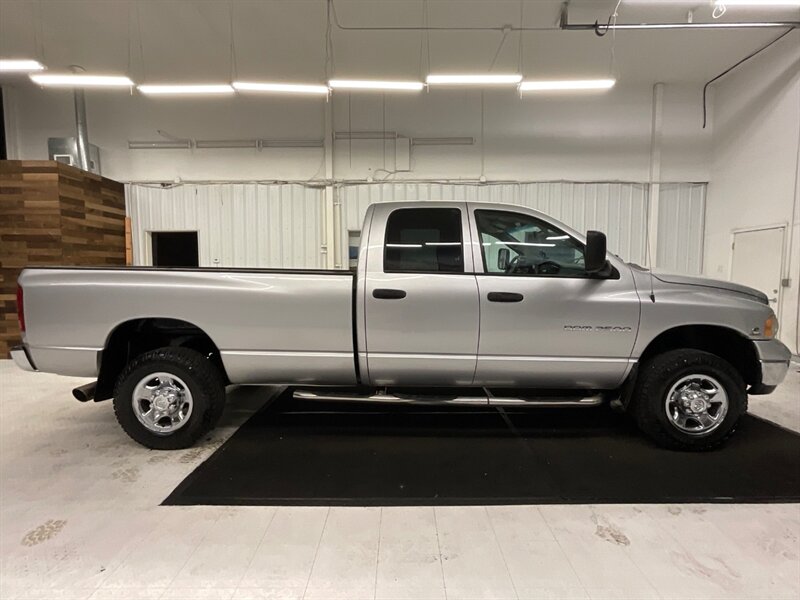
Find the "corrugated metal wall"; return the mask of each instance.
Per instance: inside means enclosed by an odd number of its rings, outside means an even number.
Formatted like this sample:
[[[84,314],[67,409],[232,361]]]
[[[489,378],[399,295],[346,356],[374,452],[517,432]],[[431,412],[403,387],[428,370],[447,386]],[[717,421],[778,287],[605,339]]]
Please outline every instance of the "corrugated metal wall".
[[[152,265],[150,231],[198,230],[200,266],[238,266],[304,268],[324,268],[323,252],[325,218],[323,190],[292,184],[248,184],[183,185],[167,188],[129,184],[127,191],[128,211],[131,216],[135,264]],[[371,203],[398,200],[459,200],[521,204],[549,214],[578,230],[597,229],[607,233],[610,250],[633,262],[646,264],[646,241],[648,185],[641,183],[583,183],[561,182],[474,184],[385,182],[366,184],[342,184],[336,187],[341,206],[341,228],[337,253],[339,264],[346,268],[348,231],[360,231],[365,210]],[[702,266],[703,222],[705,207],[705,184],[677,183],[661,185],[658,210],[657,265],[661,268],[684,273],[699,273]]]
[[[582,183],[558,182],[491,184],[479,185],[394,182],[353,186],[342,186],[339,191],[342,202],[343,226],[342,239],[347,240],[347,231],[359,230],[365,212],[370,203],[405,199],[422,200],[460,200],[484,202],[502,202],[523,205],[551,215],[578,230],[596,229],[607,233],[609,250],[633,262],[645,263],[645,237],[647,217],[648,185],[638,183]],[[346,249],[340,249],[342,260]]]
[[[706,184],[678,183],[680,184],[661,184],[659,195],[657,253],[656,265],[660,269],[678,273],[695,274],[701,273],[703,264],[703,256]]]
[[[322,190],[293,184],[247,184],[183,185],[167,188],[128,184],[126,192],[128,213],[131,217],[134,265],[152,265],[151,231],[198,231],[199,266],[324,268],[324,255],[320,252],[323,236],[324,211]]]

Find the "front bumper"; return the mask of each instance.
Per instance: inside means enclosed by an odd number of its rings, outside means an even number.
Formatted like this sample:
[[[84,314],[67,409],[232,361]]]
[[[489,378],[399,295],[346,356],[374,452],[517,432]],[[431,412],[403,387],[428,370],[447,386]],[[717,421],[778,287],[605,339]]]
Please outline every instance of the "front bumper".
[[[35,371],[37,370],[33,364],[24,346],[16,346],[11,349],[10,354],[16,365],[21,369],[27,371]]]
[[[791,356],[791,351],[781,342],[775,339],[770,340],[755,341],[754,345],[758,356],[761,369],[761,387],[768,388],[773,388],[778,385],[784,380],[789,368]]]

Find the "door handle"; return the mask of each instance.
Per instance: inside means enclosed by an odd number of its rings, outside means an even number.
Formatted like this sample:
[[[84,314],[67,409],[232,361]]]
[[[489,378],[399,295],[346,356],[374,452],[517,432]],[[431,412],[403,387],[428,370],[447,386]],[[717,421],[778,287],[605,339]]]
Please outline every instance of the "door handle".
[[[401,299],[405,298],[407,294],[405,290],[393,289],[374,289],[372,294],[374,298],[379,299]]]
[[[521,302],[524,298],[523,294],[508,292],[489,292],[487,297],[490,302],[497,302],[510,303]]]

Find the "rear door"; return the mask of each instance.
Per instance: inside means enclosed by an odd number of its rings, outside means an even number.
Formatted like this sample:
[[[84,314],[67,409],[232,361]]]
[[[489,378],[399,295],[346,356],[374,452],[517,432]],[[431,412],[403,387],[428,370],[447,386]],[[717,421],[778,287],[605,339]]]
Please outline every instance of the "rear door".
[[[367,251],[364,295],[365,349],[367,356],[368,381],[375,385],[471,385],[475,371],[478,340],[479,312],[477,285],[470,250],[468,218],[465,203],[437,202],[429,206],[411,205],[376,205],[372,217]]]

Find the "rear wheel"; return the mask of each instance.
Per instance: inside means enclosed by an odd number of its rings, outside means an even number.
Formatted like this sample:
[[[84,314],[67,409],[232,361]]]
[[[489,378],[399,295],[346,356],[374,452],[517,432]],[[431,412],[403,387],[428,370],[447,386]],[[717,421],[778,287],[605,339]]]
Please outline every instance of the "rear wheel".
[[[640,429],[660,445],[669,448],[685,450],[706,450],[718,446],[732,434],[740,417],[747,409],[746,386],[741,376],[730,363],[713,354],[693,349],[684,349],[666,352],[651,359],[641,368],[633,395],[632,413]]]
[[[137,357],[128,364],[118,378],[113,401],[116,417],[125,432],[138,443],[153,449],[180,449],[190,447],[202,436],[212,429],[221,416],[225,400],[225,384],[217,368],[201,354],[190,349],[166,347],[148,352]]]

